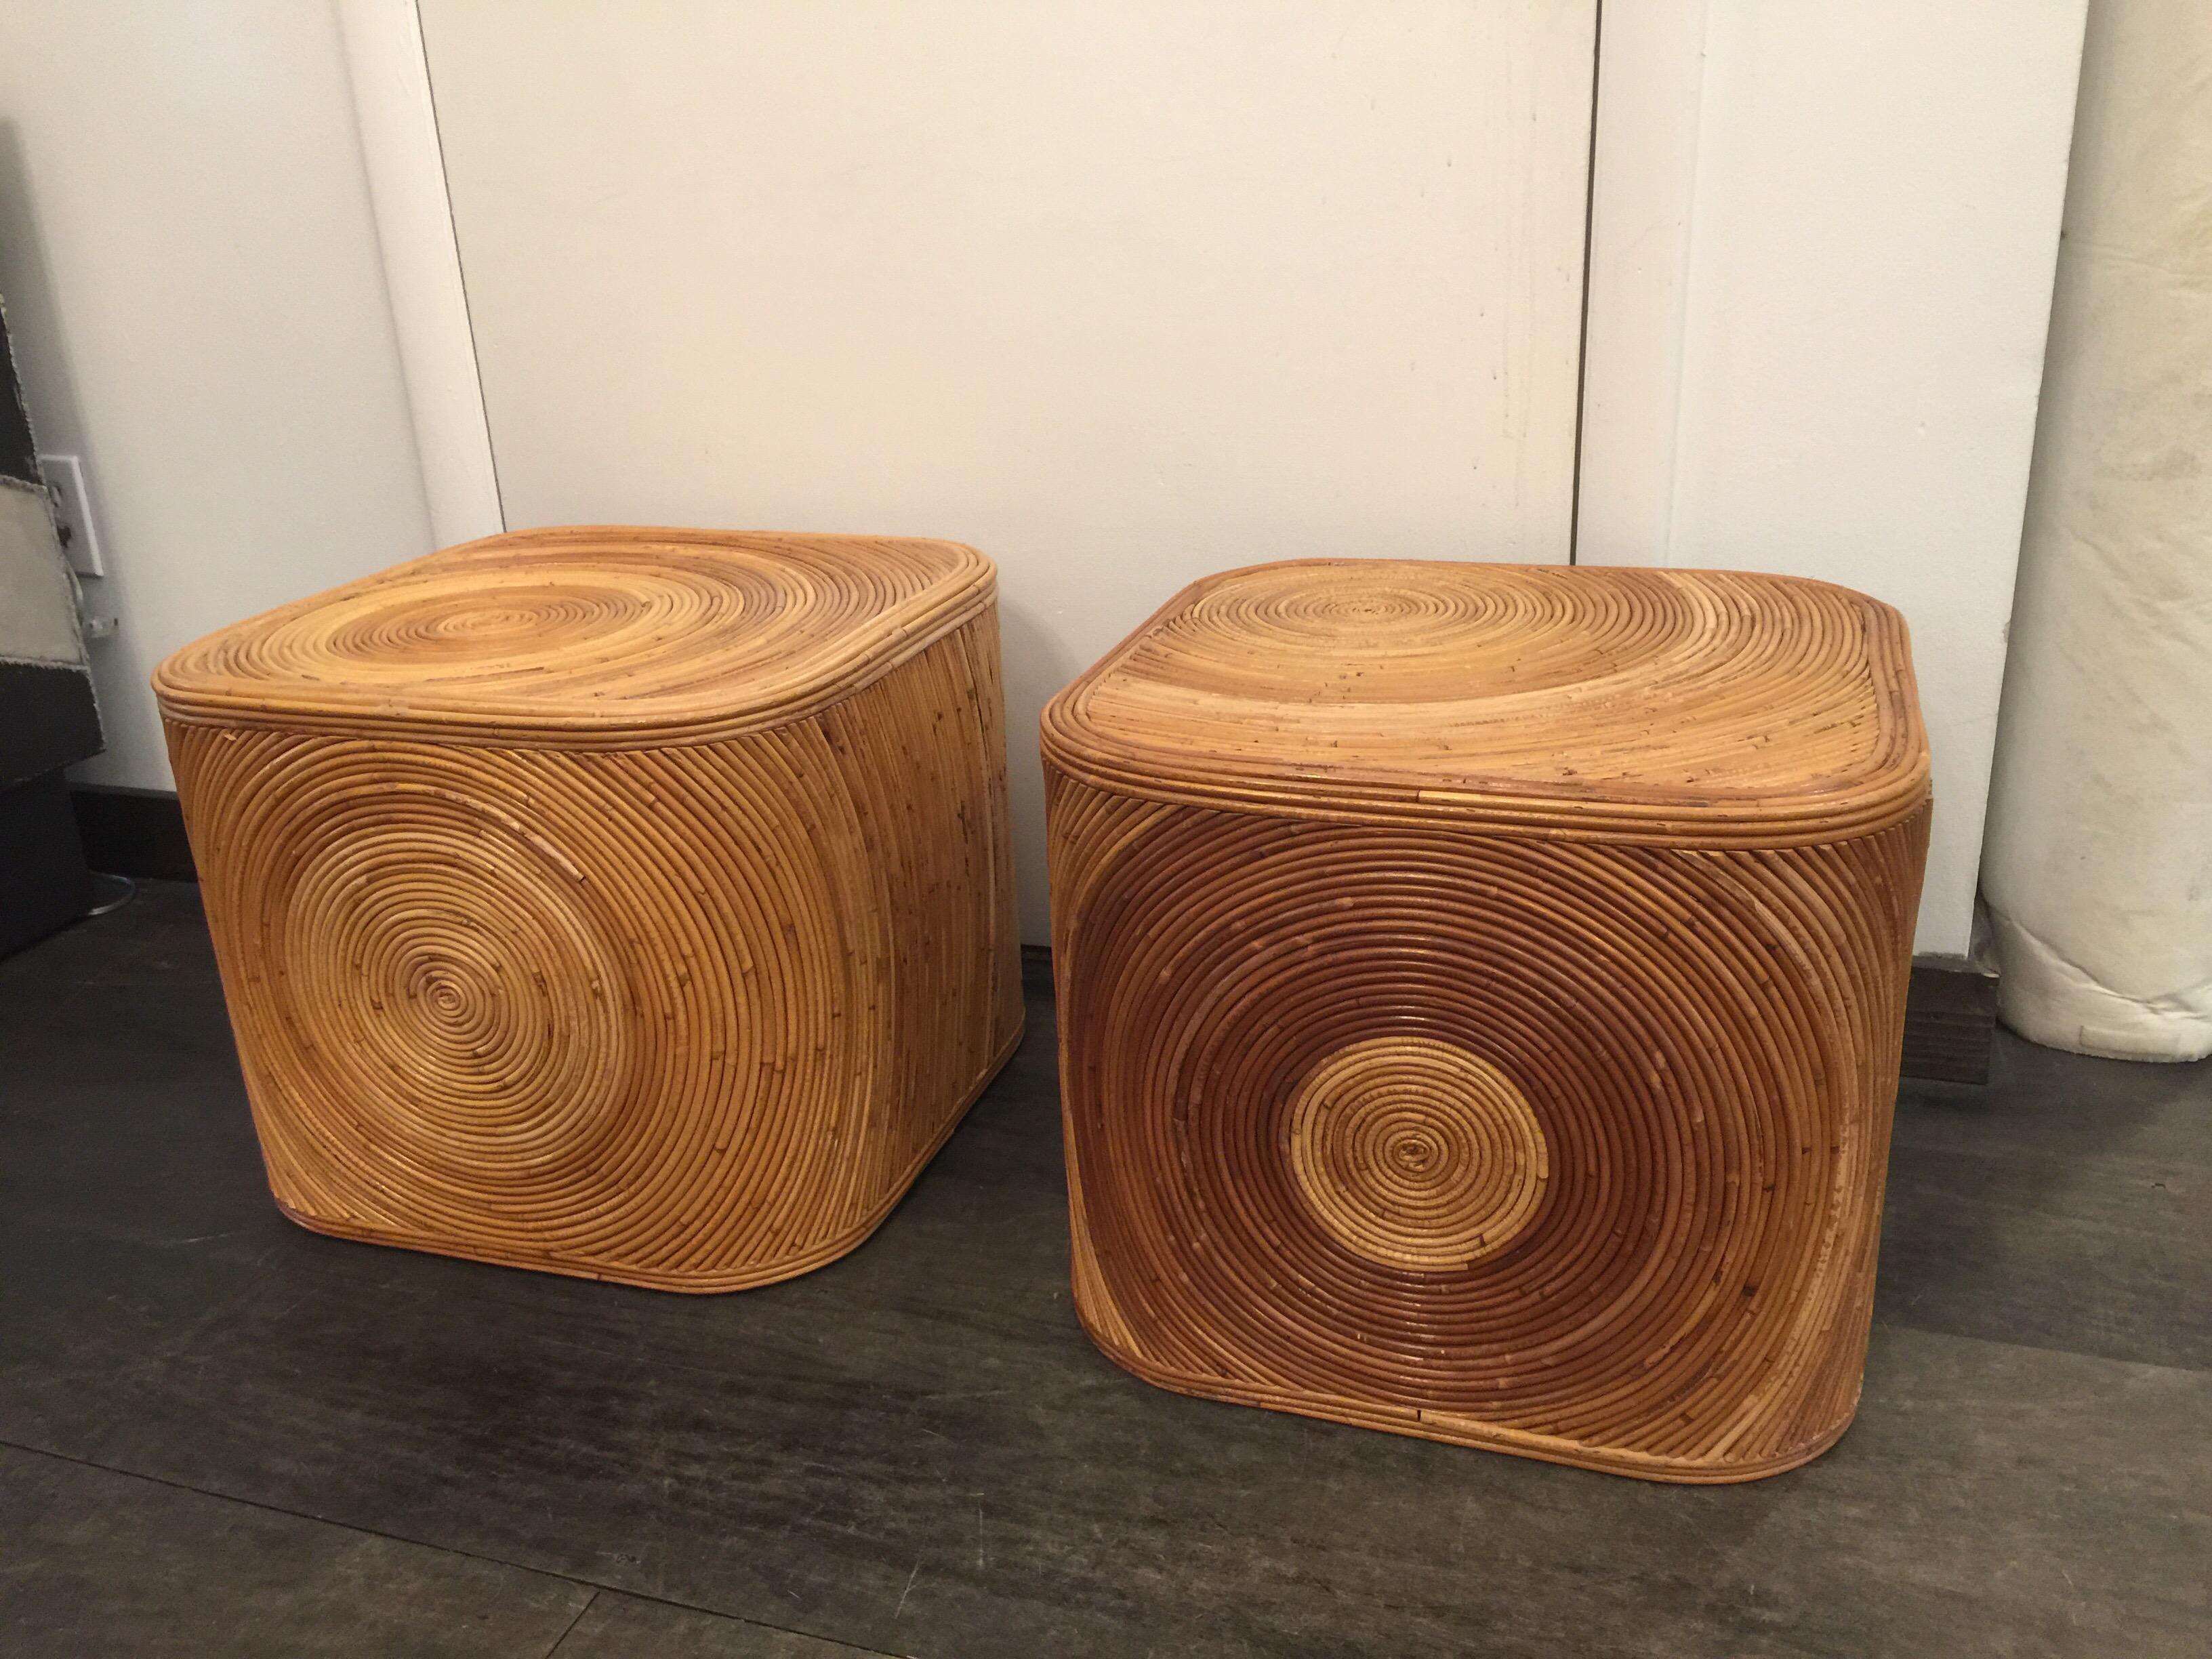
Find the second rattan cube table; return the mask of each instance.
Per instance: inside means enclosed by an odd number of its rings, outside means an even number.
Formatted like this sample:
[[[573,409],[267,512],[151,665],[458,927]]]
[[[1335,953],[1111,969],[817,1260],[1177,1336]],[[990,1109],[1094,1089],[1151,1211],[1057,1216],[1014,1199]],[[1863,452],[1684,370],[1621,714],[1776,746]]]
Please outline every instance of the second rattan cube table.
[[[1863,1366],[1905,998],[1929,811],[1929,766],[1902,621],[1888,606],[1825,583],[1726,573],[1355,561],[1263,565],[1188,588],[1047,708],[1043,728],[1076,1305],[1091,1335],[1119,1364],[1167,1388],[1653,1479],[1716,1482],[1766,1475],[1814,1457],[1849,1425]]]
[[[311,1228],[350,1237],[679,1291],[726,1291],[802,1273],[852,1249],[879,1223],[1019,1039],[1022,1020],[1007,820],[994,569],[971,548],[921,540],[581,527],[507,535],[453,549],[225,629],[170,658],[155,680],[270,1185],[284,1212]]]

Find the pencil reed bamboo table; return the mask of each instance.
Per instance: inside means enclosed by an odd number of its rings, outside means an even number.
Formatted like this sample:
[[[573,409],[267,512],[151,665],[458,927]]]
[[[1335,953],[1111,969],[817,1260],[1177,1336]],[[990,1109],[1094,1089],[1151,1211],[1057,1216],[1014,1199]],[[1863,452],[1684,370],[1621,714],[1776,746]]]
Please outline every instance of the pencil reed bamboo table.
[[[937,541],[581,527],[501,536],[453,549],[224,629],[168,659],[155,679],[272,1192],[295,1221],[339,1236],[678,1291],[725,1291],[800,1273],[853,1249],[880,1222],[1012,1050],[1021,1032],[993,567],[971,549]]]
[[[1095,1342],[1123,1367],[1168,1389],[1662,1480],[1724,1482],[1771,1474],[1814,1457],[1847,1427],[1861,1388],[1912,933],[1930,811],[1928,760],[1902,619],[1885,605],[1824,583],[1727,573],[1356,561],[1267,564],[1198,582],[1052,702],[1043,722],[1076,1308]]]

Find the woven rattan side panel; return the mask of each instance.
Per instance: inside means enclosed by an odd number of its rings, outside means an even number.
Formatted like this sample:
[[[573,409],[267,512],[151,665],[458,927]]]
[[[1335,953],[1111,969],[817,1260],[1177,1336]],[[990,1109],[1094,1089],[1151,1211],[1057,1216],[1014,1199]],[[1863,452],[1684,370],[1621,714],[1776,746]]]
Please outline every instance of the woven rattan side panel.
[[[987,611],[818,715],[742,737],[677,747],[586,750],[324,736],[175,723],[169,738],[272,1189],[289,1214],[321,1231],[683,1291],[723,1291],[790,1276],[850,1249],[884,1216],[1018,1038],[1020,1014],[993,617]]]
[[[1170,1389],[1677,1481],[1744,1480],[1807,1461],[1843,1432],[1855,1408],[1865,1348],[1911,933],[1928,812],[1861,838],[1780,850],[1698,850],[1265,816],[1125,798],[1062,776],[1049,786],[1056,955],[1078,1308],[1095,1340],[1125,1367]]]

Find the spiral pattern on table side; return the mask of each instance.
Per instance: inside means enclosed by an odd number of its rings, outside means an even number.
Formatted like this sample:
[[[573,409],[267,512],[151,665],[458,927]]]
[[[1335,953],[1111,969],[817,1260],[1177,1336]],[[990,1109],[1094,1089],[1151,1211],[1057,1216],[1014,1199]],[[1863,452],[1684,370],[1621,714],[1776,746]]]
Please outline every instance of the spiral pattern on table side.
[[[1498,836],[1423,826],[1280,819],[1115,797],[1062,775],[1050,780],[1055,921],[1079,1309],[1102,1347],[1140,1375],[1172,1388],[1668,1480],[1739,1480],[1804,1461],[1849,1422],[1863,1360],[1904,985],[1927,817],[1837,845],[1778,852],[1701,852]],[[1507,1238],[1462,1264],[1388,1259],[1374,1222],[1352,1240],[1314,1206],[1293,1150],[1302,1084],[1362,1053],[1407,1052],[1410,1044],[1445,1046],[1494,1070],[1532,1114],[1547,1164],[1539,1196]],[[1433,1234],[1459,1255],[1463,1222]]]
[[[674,1289],[721,1291],[790,1275],[848,1249],[881,1218],[1006,1054],[1019,1030],[1001,793],[990,811],[995,713],[957,705],[980,681],[973,624],[817,720],[714,744],[593,754],[173,726],[170,738],[272,1188],[296,1219],[349,1236]]]
[[[444,740],[545,747],[629,747],[713,740],[799,717],[830,704],[973,617],[990,603],[995,581],[988,561],[958,544],[908,539],[608,528],[522,532],[462,545],[230,627],[185,647],[161,665],[155,682],[167,715],[175,720],[348,733],[411,735],[434,725]]]
[[[1509,1244],[1534,1216],[1549,1170],[1541,1127],[1521,1091],[1498,1068],[1463,1048],[1425,1037],[1385,1036],[1352,1044],[1322,1060],[1296,1088],[1286,1116],[1289,1159],[1298,1192],[1322,1227],[1346,1249],[1384,1265],[1432,1272],[1460,1268]]]
[[[1051,704],[1044,717],[1044,748],[1053,763],[1102,787],[1153,799],[1367,817],[1412,816],[1601,839],[1640,838],[1677,844],[1770,846],[1869,833],[1909,817],[1927,791],[1926,762],[1902,619],[1888,606],[1829,584],[1738,573],[1376,561],[1280,562],[1211,577],[1188,589]]]

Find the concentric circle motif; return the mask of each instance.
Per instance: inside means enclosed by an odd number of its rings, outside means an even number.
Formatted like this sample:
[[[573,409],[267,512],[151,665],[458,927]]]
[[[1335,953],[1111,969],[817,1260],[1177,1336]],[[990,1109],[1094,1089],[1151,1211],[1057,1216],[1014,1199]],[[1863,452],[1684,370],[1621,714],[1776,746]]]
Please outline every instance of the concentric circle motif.
[[[1341,1048],[1313,1070],[1293,1096],[1287,1121],[1290,1160],[1302,1195],[1324,1229],[1349,1249],[1376,1262],[1432,1273],[1461,1268],[1508,1245],[1530,1223],[1548,1177],[1547,1153],[1540,1123],[1521,1091],[1498,1067],[1453,1043],[1412,1036],[1374,1038]]]
[[[278,933],[265,950],[284,975],[267,987],[282,1022],[311,1042],[260,1058],[296,1097],[307,1091],[349,1102],[369,1144],[402,1169],[434,1170],[454,1183],[504,1170],[513,1182],[550,1158],[585,1161],[605,1139],[635,1085],[639,1048],[615,994],[637,969],[592,888],[574,879],[545,842],[465,797],[449,777],[436,793],[396,769],[385,792],[361,796],[353,812],[325,816],[307,830],[270,894]],[[404,821],[404,842],[387,831]]]

